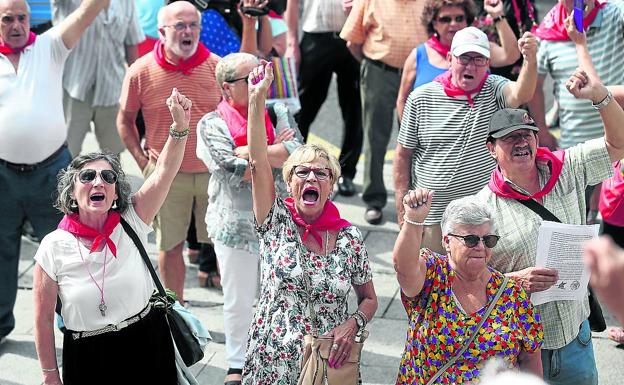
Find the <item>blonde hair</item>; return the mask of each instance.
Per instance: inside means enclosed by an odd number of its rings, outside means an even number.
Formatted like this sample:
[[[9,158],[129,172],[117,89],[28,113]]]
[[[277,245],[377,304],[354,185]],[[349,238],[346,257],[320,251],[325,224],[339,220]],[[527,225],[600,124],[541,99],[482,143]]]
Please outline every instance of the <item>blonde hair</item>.
[[[314,144],[306,144],[299,147],[292,153],[284,163],[282,168],[283,178],[286,183],[290,182],[292,175],[293,169],[297,166],[304,163],[312,162],[318,159],[326,159],[328,166],[332,173],[332,182],[335,183],[341,175],[341,168],[337,159],[332,155],[322,146]]]

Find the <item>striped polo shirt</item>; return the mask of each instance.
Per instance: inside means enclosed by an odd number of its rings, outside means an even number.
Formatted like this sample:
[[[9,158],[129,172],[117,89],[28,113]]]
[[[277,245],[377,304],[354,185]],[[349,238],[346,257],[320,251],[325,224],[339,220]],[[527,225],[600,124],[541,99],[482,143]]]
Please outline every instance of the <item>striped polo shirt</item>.
[[[560,108],[559,113],[561,133],[560,147],[567,148],[591,139],[604,136],[604,128],[599,114],[592,106],[591,101],[584,99],[577,99],[566,90],[565,84],[578,66],[577,55],[575,45],[572,41],[544,41],[540,43],[537,59],[538,74],[544,76],[548,73],[553,77],[555,98],[559,101]],[[608,2],[604,8],[600,10],[587,32],[587,42],[592,61],[603,83],[607,85],[613,85],[624,84],[624,13],[622,2],[613,3]]]
[[[209,58],[198,66],[192,69],[190,75],[186,75],[179,71],[169,71],[162,68],[155,60],[154,55],[150,53],[140,58],[129,68],[123,83],[120,101],[120,108],[126,111],[136,112],[141,108],[146,126],[144,149],[153,149],[160,153],[168,139],[170,126],[173,121],[165,101],[171,94],[172,88],[177,87],[180,92],[192,100],[190,131],[180,172],[195,173],[208,171],[203,161],[198,158],[196,154],[197,136],[196,131],[197,124],[201,117],[210,112],[215,110],[221,99],[221,92],[215,77],[215,69],[219,59],[217,55],[211,54]]]
[[[427,188],[435,191],[435,197],[425,223],[429,225],[439,223],[446,207],[451,200],[474,194],[480,190],[487,182],[495,163],[486,146],[489,120],[494,112],[506,106],[503,90],[508,80],[500,76],[490,75],[479,93],[473,96],[474,107],[470,107],[465,98],[447,97],[441,84],[437,82],[428,83],[411,92],[407,100],[398,138],[398,142],[406,148],[413,150],[412,163],[412,188]]]

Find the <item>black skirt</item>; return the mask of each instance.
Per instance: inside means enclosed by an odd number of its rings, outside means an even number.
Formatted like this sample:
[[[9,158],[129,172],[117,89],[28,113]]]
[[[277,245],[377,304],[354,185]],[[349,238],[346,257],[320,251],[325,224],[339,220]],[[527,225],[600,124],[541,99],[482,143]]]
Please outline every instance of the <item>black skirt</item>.
[[[63,345],[63,381],[64,385],[133,384],[154,384],[173,385],[178,384],[173,343],[165,316],[163,312],[152,309],[145,318],[118,331],[74,340],[69,330],[65,333]]]

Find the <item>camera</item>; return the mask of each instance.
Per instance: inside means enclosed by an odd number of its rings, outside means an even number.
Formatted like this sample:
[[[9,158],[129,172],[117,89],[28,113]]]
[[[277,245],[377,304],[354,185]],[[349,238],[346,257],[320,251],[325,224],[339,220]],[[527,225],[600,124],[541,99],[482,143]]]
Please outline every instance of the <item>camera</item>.
[[[269,13],[269,11],[273,11],[278,14],[282,15],[286,8],[287,0],[269,0],[267,6],[259,8],[257,7],[242,7],[242,0],[190,0],[196,7],[202,11],[209,9],[213,9],[218,11],[221,13],[228,13],[236,9],[239,4],[243,13],[252,16],[263,16]]]

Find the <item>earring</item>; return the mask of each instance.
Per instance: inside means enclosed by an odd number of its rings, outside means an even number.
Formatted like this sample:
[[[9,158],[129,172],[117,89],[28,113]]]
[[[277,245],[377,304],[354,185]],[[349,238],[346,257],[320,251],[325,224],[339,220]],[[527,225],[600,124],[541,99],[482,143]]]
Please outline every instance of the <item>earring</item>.
[[[118,208],[117,203],[117,199],[115,199],[112,204],[112,208],[111,206],[112,209],[116,209]]]
[[[77,201],[74,199],[70,199],[70,205],[69,205],[71,210],[74,211],[76,211],[78,208]]]

